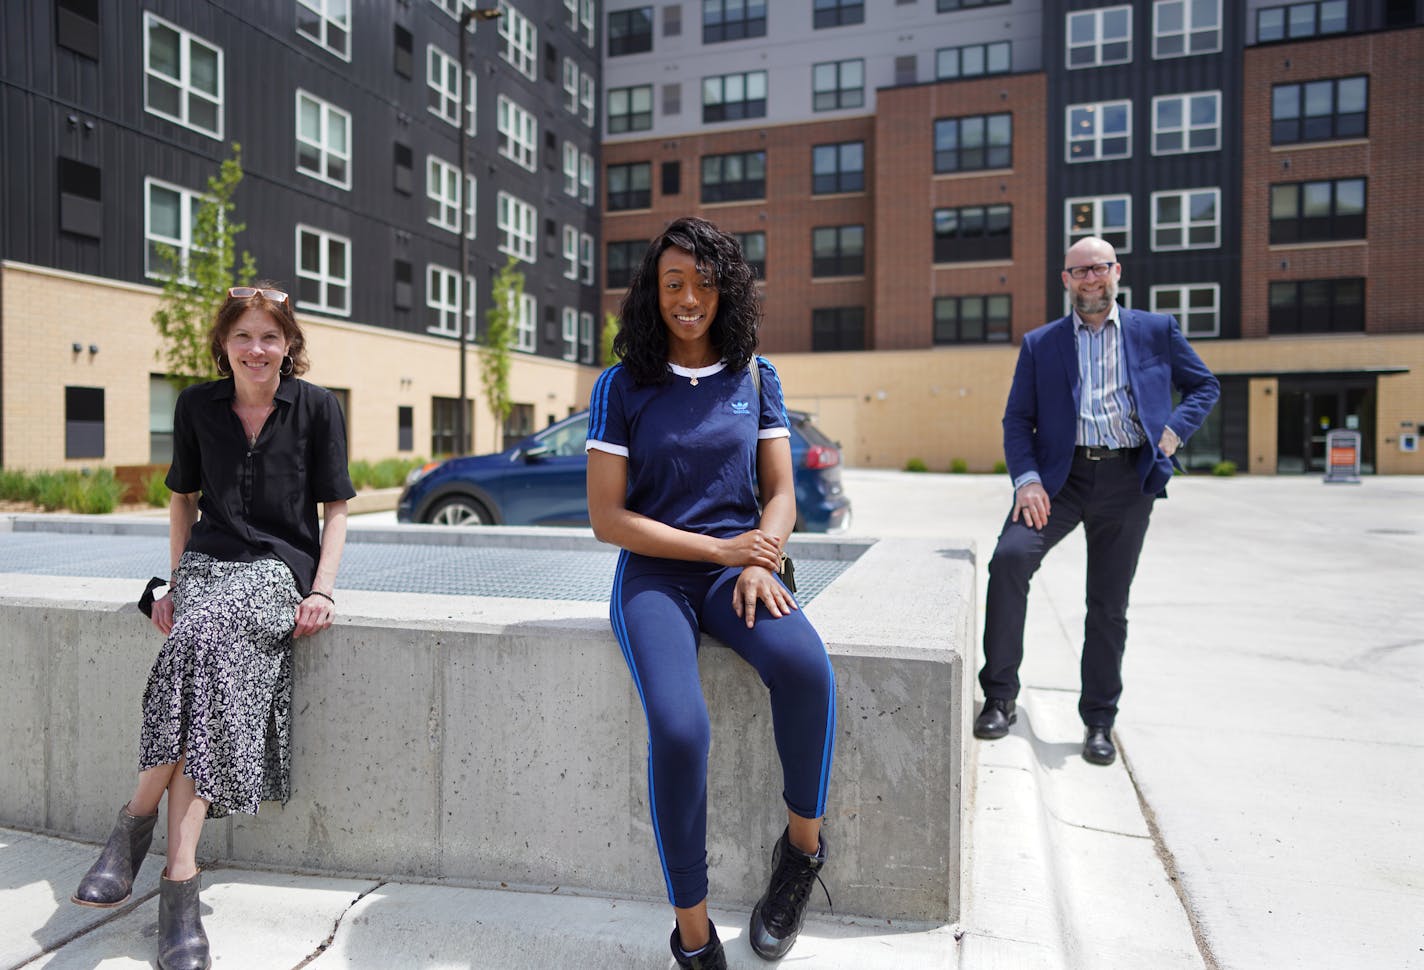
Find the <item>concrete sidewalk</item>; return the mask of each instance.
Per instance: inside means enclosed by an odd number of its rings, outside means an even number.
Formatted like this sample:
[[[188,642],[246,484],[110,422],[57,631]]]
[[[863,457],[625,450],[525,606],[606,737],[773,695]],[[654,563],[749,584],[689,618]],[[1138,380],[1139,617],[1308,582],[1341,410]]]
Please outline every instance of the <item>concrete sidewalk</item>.
[[[785,966],[1061,970],[1208,968],[1424,967],[1424,830],[1413,819],[1424,799],[1424,722],[1418,701],[1424,681],[1424,602],[1417,593],[1424,554],[1424,479],[1367,479],[1362,486],[1323,486],[1317,478],[1174,481],[1171,500],[1158,505],[1135,585],[1116,765],[1102,769],[1083,763],[1076,701],[1084,567],[1081,535],[1071,537],[1045,561],[1031,597],[1019,721],[1005,740],[973,745],[975,782],[966,911],[960,926],[905,926],[825,919],[811,921]],[[662,900],[618,901],[492,887],[456,887],[215,868],[206,874],[205,913],[217,967],[490,968],[547,967],[666,968],[670,915]],[[72,906],[67,897],[93,858],[95,847],[23,832],[0,831],[0,967],[120,967],[153,965],[158,857],[148,860],[133,906],[117,914]],[[858,535],[952,535],[977,541],[982,572],[1010,498],[1003,479],[848,470]],[[735,967],[762,967],[743,939],[747,914],[713,911]]]

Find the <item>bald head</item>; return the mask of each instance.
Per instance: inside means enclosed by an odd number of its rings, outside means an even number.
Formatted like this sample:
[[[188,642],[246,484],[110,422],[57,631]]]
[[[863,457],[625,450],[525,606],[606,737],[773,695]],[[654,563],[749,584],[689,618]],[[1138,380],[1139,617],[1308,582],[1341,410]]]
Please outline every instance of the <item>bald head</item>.
[[[1064,268],[1097,263],[1116,263],[1115,250],[1107,241],[1098,237],[1084,237],[1073,244],[1067,251],[1065,255]]]
[[[1116,297],[1121,269],[1112,246],[1105,240],[1098,237],[1086,237],[1077,241],[1067,250],[1061,279],[1070,296],[1073,307],[1083,321],[1095,329],[1100,326],[1109,314]],[[1081,274],[1075,279],[1074,272]]]

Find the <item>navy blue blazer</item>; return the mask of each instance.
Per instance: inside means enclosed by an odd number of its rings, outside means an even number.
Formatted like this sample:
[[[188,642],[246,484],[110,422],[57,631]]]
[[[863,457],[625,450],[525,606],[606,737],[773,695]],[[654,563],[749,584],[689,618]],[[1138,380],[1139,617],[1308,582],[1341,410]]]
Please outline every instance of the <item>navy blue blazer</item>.
[[[1015,480],[1028,471],[1036,471],[1050,497],[1058,494],[1068,478],[1076,442],[1076,422],[1081,395],[1076,338],[1071,314],[1027,333],[1023,340],[1003,420],[1005,457],[1010,476]],[[1128,378],[1138,417],[1147,438],[1137,468],[1145,494],[1162,494],[1176,464],[1157,448],[1165,426],[1170,425],[1183,441],[1199,429],[1220,395],[1219,383],[1187,341],[1173,316],[1120,308],[1119,315]],[[1174,408],[1171,394],[1174,386],[1183,394],[1180,403]]]

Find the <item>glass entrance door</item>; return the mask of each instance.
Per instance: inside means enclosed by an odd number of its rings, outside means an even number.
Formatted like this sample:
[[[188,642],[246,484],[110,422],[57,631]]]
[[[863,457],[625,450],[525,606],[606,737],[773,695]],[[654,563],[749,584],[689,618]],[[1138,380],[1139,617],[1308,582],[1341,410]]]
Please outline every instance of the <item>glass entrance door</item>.
[[[1278,453],[1277,470],[1278,474],[1324,473],[1326,457],[1326,436],[1331,430],[1348,429],[1361,434],[1361,472],[1374,472],[1375,386],[1373,378],[1351,380],[1281,379],[1278,409]]]

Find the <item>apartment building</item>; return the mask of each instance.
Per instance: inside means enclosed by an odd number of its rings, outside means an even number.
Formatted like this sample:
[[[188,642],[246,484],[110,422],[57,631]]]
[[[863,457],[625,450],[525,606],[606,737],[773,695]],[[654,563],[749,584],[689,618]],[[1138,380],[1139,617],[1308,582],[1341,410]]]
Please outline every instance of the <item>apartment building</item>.
[[[475,17],[461,47],[461,0],[352,4],[342,0],[287,0],[258,4],[229,0],[35,0],[5,4],[0,19],[0,128],[5,148],[0,211],[0,463],[14,468],[166,461],[174,391],[160,368],[151,316],[166,272],[160,243],[184,255],[192,248],[194,214],[221,162],[240,143],[244,178],[235,195],[239,248],[251,252],[260,274],[289,288],[310,338],[311,379],[335,390],[346,408],[353,458],[455,452],[462,326],[468,343],[466,398],[474,450],[489,450],[583,404],[596,357],[599,292],[594,283],[600,41],[595,0],[489,0],[498,19]],[[516,314],[512,415],[501,429],[484,403],[475,343],[491,301],[490,279],[512,256],[525,279]],[[462,165],[462,127],[469,149]]]

